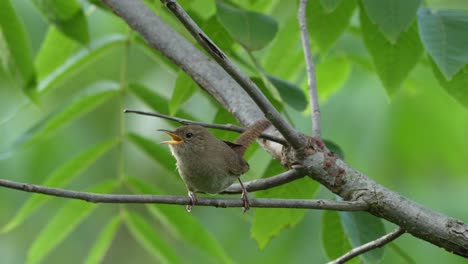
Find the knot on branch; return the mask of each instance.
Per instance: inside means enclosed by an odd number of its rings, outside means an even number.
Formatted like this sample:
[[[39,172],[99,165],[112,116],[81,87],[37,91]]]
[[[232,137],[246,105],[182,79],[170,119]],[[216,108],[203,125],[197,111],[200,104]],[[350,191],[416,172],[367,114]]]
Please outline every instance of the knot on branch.
[[[345,195],[342,193],[343,187],[347,181],[348,174],[338,161],[341,160],[333,152],[328,149],[322,140],[313,137],[302,135],[305,143],[302,149],[297,150],[290,146],[284,146],[282,150],[281,159],[282,165],[287,168],[296,168],[301,167],[306,169],[308,175],[335,193],[346,199],[353,200],[352,195]]]
[[[322,152],[326,150],[324,143],[319,139],[301,134],[300,136],[303,138],[302,142],[305,142],[304,146],[298,150],[299,149],[294,149],[291,145],[287,145],[283,146],[281,156],[281,164],[286,168],[290,169],[296,166],[300,166],[303,167],[304,160],[310,155],[316,154],[318,152]]]
[[[464,223],[461,221],[454,219],[449,219],[449,221],[447,223],[447,227],[449,228],[449,232],[453,233],[454,235],[463,237],[463,239],[468,240],[468,225]]]

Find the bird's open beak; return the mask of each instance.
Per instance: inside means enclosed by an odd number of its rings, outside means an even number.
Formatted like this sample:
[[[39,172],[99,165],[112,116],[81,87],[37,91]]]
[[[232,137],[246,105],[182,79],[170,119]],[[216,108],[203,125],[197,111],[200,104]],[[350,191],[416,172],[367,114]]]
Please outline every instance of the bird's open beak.
[[[158,129],[158,131],[161,131],[166,133],[171,139],[172,140],[164,141],[160,142],[160,144],[169,144],[173,145],[182,143],[183,141],[183,139],[177,135],[172,132],[172,131],[164,129]]]

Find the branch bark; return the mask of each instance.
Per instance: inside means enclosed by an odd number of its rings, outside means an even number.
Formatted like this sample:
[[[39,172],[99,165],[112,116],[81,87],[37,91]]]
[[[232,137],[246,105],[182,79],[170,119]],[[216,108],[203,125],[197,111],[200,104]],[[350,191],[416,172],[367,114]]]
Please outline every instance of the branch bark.
[[[141,195],[125,194],[103,194],[84,192],[55,188],[0,179],[0,186],[27,192],[38,193],[53,196],[81,200],[96,203],[149,203],[166,204],[191,205],[192,201],[186,196]],[[282,208],[305,209],[321,209],[343,211],[363,211],[368,208],[367,204],[363,202],[355,202],[324,200],[285,199],[275,199],[264,198],[260,199],[250,199],[250,207],[269,208]],[[242,199],[228,198],[203,198],[199,197],[196,203],[197,206],[231,207],[243,207],[244,203]]]
[[[398,227],[398,228],[391,232],[375,240],[369,242],[365,244],[358,247],[354,248],[342,256],[328,263],[329,264],[341,264],[346,262],[357,256],[365,253],[369,251],[383,246],[391,242],[399,237],[405,233],[405,230],[400,227]]]
[[[305,157],[300,157],[292,150],[286,151],[286,159],[292,162],[296,161],[302,163],[307,172],[307,174],[344,199],[350,201],[363,201],[370,205],[369,212],[396,224],[414,236],[420,238],[461,256],[468,257],[468,225],[459,220],[451,218],[424,207],[378,184],[333,155],[317,142],[308,145],[309,155]],[[149,44],[171,60],[188,73],[200,86],[214,97],[221,105],[227,109],[245,126],[249,125],[263,118],[264,114],[244,90],[237,84],[235,80],[220,67],[167,25],[141,2],[133,0],[103,0],[103,2],[113,10],[135,30],[140,33]],[[273,142],[262,145],[276,157],[282,157],[282,146]]]
[[[306,17],[306,9],[308,0],[300,0],[298,12],[298,19],[300,28],[301,36],[301,40],[304,53],[305,60],[308,79],[308,86],[309,96],[311,111],[312,127],[313,135],[317,138],[321,138],[321,123],[320,114],[318,93],[316,81],[315,66],[314,62],[312,57],[308,31]]]

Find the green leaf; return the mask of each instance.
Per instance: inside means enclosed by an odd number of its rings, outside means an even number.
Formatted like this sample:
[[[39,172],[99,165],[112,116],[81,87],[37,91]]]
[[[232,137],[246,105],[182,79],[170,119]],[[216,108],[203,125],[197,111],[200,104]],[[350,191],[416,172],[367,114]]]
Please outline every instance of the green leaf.
[[[88,27],[86,18],[79,1],[77,0],[33,0],[34,3],[50,23],[54,24],[59,30],[72,39],[81,43],[86,44],[88,43],[89,39]]]
[[[334,211],[325,210],[322,215],[322,244],[324,247],[327,257],[331,260],[335,259],[341,256],[347,252],[352,249],[350,242],[347,235],[344,230],[339,213]],[[357,259],[359,258],[356,258],[351,261],[354,262],[358,262]]]
[[[331,12],[332,12],[337,8],[341,1],[342,0],[321,0],[320,2],[321,4],[328,13]]]
[[[356,247],[366,243],[374,240],[385,235],[386,234],[385,229],[383,223],[381,219],[364,212],[340,212],[340,214],[344,228],[350,240],[353,247]],[[383,248],[379,248],[359,256],[369,263],[378,263],[382,259],[383,255]]]
[[[114,239],[119,228],[121,224],[121,216],[114,216],[102,229],[102,230],[98,236],[96,241],[92,247],[84,263],[87,264],[97,264],[102,263],[106,253]]]
[[[354,12],[356,5],[356,0],[344,0],[339,3],[338,7],[335,8],[333,12],[330,12],[323,7],[320,3],[320,1],[310,1],[307,7],[307,23],[312,40],[317,44],[321,52],[323,53],[329,50],[348,26],[351,17]]]
[[[360,18],[363,38],[365,44],[371,55],[379,77],[387,91],[387,94],[392,95],[400,88],[401,84],[406,78],[418,61],[422,52],[422,46],[417,34],[416,23],[413,23],[407,31],[401,33],[397,41],[394,43],[389,42],[379,30],[377,26],[371,23],[361,5],[360,12]]]
[[[2,0],[0,3],[0,66],[13,76],[15,82],[26,91],[27,91],[35,85],[35,76],[32,58],[32,53],[26,31],[22,22],[15,12],[10,0]]]
[[[253,221],[251,229],[251,234],[261,249],[265,248],[269,241],[275,236],[279,235],[282,230],[287,227],[293,227],[302,220],[307,210],[285,209],[267,209],[257,208],[254,213]],[[268,197],[283,198],[309,199],[313,197],[319,186],[318,183],[308,178],[303,178],[281,186],[255,193],[256,198]],[[272,160],[264,175],[272,176],[284,170],[277,160]]]
[[[297,78],[298,73],[302,74],[305,67],[304,57],[302,49],[297,47],[301,47],[299,26],[297,18],[295,15],[289,17],[279,24],[280,28],[279,27],[278,37],[273,40],[272,42],[262,55],[262,64],[267,72],[275,76],[278,76],[290,80]],[[278,3],[278,10],[286,10],[290,8],[296,12],[297,8],[295,2],[291,1],[282,1]],[[284,56],[284,51],[287,51],[288,56]]]
[[[270,43],[270,42],[275,36],[278,30],[278,26],[275,20],[270,17],[260,13],[239,9],[224,3],[221,1],[216,1],[217,17],[220,23],[224,26],[231,36],[245,48],[250,51],[259,50],[263,48]]]
[[[416,16],[416,12],[421,3],[421,0],[381,0],[377,1],[371,0],[363,0],[363,4],[366,10],[368,16],[373,23],[378,25],[377,26],[391,44],[396,42],[401,33],[407,31]]]
[[[165,168],[169,171],[173,172],[175,168],[175,160],[170,153],[169,149],[167,146],[154,143],[153,141],[134,133],[131,133],[126,136],[133,144],[144,152],[156,162]]]
[[[468,54],[467,50],[468,44],[468,12],[456,10],[447,10],[433,11],[423,7],[418,10],[419,33],[424,46],[443,74],[449,80],[462,68],[468,63]]]
[[[190,98],[198,89],[198,85],[194,82],[192,78],[182,70],[179,70],[178,76],[176,82],[169,104],[169,111],[170,115],[174,115],[178,111],[180,106]]]
[[[122,45],[127,41],[126,37],[119,35],[111,35],[103,38],[78,51],[47,76],[37,85],[37,90],[40,94],[44,94],[52,88],[61,80],[69,75],[73,71],[93,60],[98,58],[101,55],[113,48],[117,46]]]
[[[137,83],[130,83],[129,88],[136,96],[150,107],[156,112],[161,113],[169,113],[168,99],[167,99],[153,91],[149,88],[144,85]],[[177,115],[178,117],[190,120],[196,120],[193,116],[182,110],[178,110]]]
[[[451,80],[447,80],[440,71],[437,67],[433,61],[431,61],[432,69],[439,83],[446,91],[449,94],[466,108],[468,108],[468,64],[467,64],[453,76],[452,76]]]
[[[21,147],[25,147],[30,146],[52,135],[56,130],[77,119],[81,116],[102,104],[118,93],[118,84],[109,82],[100,82],[91,87],[79,95],[59,109],[37,123],[18,138],[14,144],[6,151],[0,153],[0,159],[9,157],[7,156],[16,151]]]
[[[42,44],[38,54],[35,60],[35,67],[37,71],[37,77],[40,81],[50,74],[55,70],[61,66],[74,52],[76,52],[80,45],[66,37],[65,35],[52,26],[49,27],[47,34]]]
[[[59,188],[64,186],[83,171],[87,168],[119,142],[120,140],[112,139],[96,145],[86,150],[70,160],[58,168],[48,176],[46,181],[42,185],[50,187],[55,187]],[[16,213],[12,220],[11,220],[4,226],[0,232],[1,233],[9,232],[21,224],[47,201],[51,197],[38,194],[33,194]]]
[[[398,255],[403,259],[404,259],[406,263],[412,264],[416,264],[416,261],[407,253],[396,244],[394,243],[390,243],[388,246]]]
[[[168,99],[167,99],[153,91],[144,85],[137,83],[130,83],[128,87],[136,96],[146,104],[153,110],[156,112],[161,113],[169,113],[169,108],[167,103]]]
[[[250,77],[252,81],[253,81],[266,97],[273,105],[277,110],[281,112],[283,110],[284,106],[282,102],[277,99],[276,100],[276,96],[273,96],[270,89],[267,88],[265,83],[263,79],[258,77]],[[274,88],[272,89],[277,89],[271,84],[270,85]],[[271,82],[267,79],[266,77],[266,81]],[[280,93],[276,90],[278,93],[279,94]]]
[[[350,75],[351,71],[351,67],[348,59],[344,57],[332,56],[333,57],[328,57],[320,62],[316,67],[317,86],[320,97],[320,99],[325,101],[339,89],[343,86],[348,79]]]
[[[345,155],[342,149],[339,145],[332,141],[331,140],[323,139],[323,141],[329,150],[336,154],[339,158],[344,160]]]
[[[220,23],[217,19],[215,15],[213,15],[213,16],[206,20],[207,21],[203,24],[202,29],[214,42],[219,48],[225,52],[229,52],[234,44],[234,40]],[[199,5],[202,6],[204,5]]]
[[[208,229],[199,222],[196,218],[191,215],[186,213],[185,208],[179,206],[169,205],[161,205],[149,204],[145,206],[153,216],[165,226],[165,230],[170,231],[173,236],[179,240],[186,243],[188,246],[196,248],[201,251],[217,260],[217,262],[224,263],[232,263],[232,259],[228,256],[226,251],[222,248],[220,244],[208,230]],[[135,178],[127,178],[129,184],[135,192],[140,193],[158,195],[162,194],[162,192],[154,187]]]
[[[88,203],[81,201],[75,200],[66,203],[50,220],[47,224],[41,231],[33,243],[27,254],[27,263],[30,264],[39,263],[54,249],[81,223],[90,215],[92,211],[98,207],[98,204]],[[107,181],[89,189],[90,192],[97,193],[108,193],[115,189],[117,185],[114,181]]]
[[[269,80],[274,86],[278,91],[282,99],[290,106],[298,111],[303,111],[307,108],[308,102],[306,97],[304,93],[298,86],[280,78],[271,75],[267,75]]]
[[[160,237],[161,235],[157,232],[154,229],[143,217],[136,213],[126,212],[125,219],[126,224],[131,234],[136,240],[142,246],[157,260],[157,263],[182,263],[173,247],[169,245]]]

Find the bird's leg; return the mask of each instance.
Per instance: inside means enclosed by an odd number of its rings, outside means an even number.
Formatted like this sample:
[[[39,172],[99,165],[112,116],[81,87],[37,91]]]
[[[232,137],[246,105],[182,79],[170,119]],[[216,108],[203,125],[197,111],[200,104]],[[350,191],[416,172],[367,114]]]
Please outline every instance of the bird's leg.
[[[240,178],[238,178],[238,180],[240,184],[242,191],[242,197],[241,195],[244,204],[243,207],[243,211],[244,213],[248,211],[250,208],[250,202],[248,197],[248,193],[242,182]]]
[[[191,201],[192,202],[188,205],[186,207],[187,212],[191,212],[193,207],[197,202],[197,198],[194,192],[190,191],[188,191],[188,195]]]

